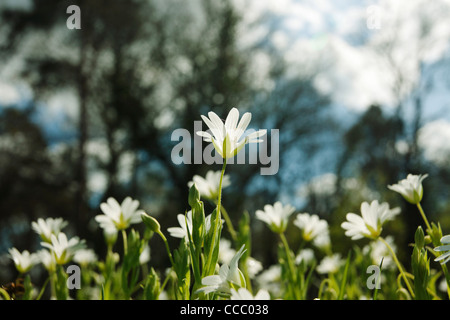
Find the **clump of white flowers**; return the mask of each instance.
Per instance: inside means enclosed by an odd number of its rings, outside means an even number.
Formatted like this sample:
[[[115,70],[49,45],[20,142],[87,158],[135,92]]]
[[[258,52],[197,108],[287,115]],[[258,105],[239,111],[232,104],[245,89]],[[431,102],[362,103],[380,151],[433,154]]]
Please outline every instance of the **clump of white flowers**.
[[[248,211],[238,212],[233,208],[239,226],[235,229],[222,202],[222,190],[232,185],[230,176],[225,174],[227,160],[235,156],[247,143],[260,143],[267,130],[261,130],[244,136],[252,115],[247,111],[240,120],[238,110],[232,107],[224,122],[213,112],[201,117],[210,130],[197,132],[205,141],[211,142],[223,161],[222,171],[208,170],[204,176],[194,175],[188,183],[189,195],[184,213],[176,216],[178,225],[167,228],[159,217],[148,214],[141,208],[138,200],[126,196],[120,204],[115,198],[110,197],[99,205],[99,214],[93,216],[104,236],[105,252],[96,253],[99,243],[90,243],[62,230],[70,224],[62,218],[40,218],[30,224],[39,245],[37,252],[21,251],[14,247],[7,251],[18,273],[17,278],[25,278],[23,299],[41,299],[48,285],[51,299],[91,298],[104,300],[133,299],[153,300],[162,299],[196,300],[200,299],[261,300],[280,299],[293,300],[316,299],[369,299],[397,297],[407,299],[429,298],[438,300],[444,297],[435,289],[438,277],[444,278],[447,294],[450,298],[450,278],[446,265],[450,258],[450,235],[443,236],[440,224],[429,223],[421,204],[424,192],[422,182],[428,175],[410,175],[388,188],[402,195],[405,200],[417,206],[427,227],[425,233],[420,225],[415,234],[411,258],[411,272],[407,272],[395,253],[401,250],[392,235],[382,235],[385,224],[396,219],[400,212],[400,208],[391,208],[389,203],[378,200],[362,201],[359,213],[347,212],[345,220],[334,225],[328,223],[326,211],[315,214],[304,212],[294,215],[295,206],[277,201],[266,204],[252,215]],[[39,293],[32,295],[31,269],[40,264],[47,272],[48,277]],[[382,287],[372,292],[367,283],[366,265],[382,268],[383,276]],[[252,246],[254,239],[252,231],[254,221],[263,221],[261,248],[268,249],[258,253]],[[162,238],[169,263],[160,270],[152,265],[154,254],[161,254],[154,246],[161,245]],[[81,278],[76,291],[69,292],[70,279],[66,270],[81,270]],[[333,236],[344,238],[353,243],[346,255],[348,259],[343,259],[345,247],[334,250]],[[8,286],[1,285],[0,299],[14,299],[18,297]],[[430,254],[434,254],[434,261],[440,262],[441,272],[432,269]],[[367,242],[363,248],[358,248],[359,239]],[[228,226],[228,234],[223,233],[224,225]],[[119,233],[123,242],[116,243]],[[264,257],[268,258],[268,265],[262,262]],[[166,232],[172,237],[167,241]]]

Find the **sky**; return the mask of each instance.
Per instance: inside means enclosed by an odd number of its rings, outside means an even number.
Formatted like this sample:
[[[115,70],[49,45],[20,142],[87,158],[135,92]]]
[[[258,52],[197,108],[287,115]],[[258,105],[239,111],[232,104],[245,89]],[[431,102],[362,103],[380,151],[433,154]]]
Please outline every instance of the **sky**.
[[[400,99],[405,102],[407,115],[413,115],[409,97],[416,87],[426,88],[423,97],[423,123],[420,132],[419,144],[424,150],[426,159],[442,164],[450,157],[450,107],[448,103],[450,81],[446,77],[450,63],[450,25],[447,18],[450,12],[450,1],[400,0],[336,0],[234,0],[235,7],[242,13],[242,21],[239,27],[238,45],[245,49],[263,41],[271,45],[290,66],[288,76],[293,78],[312,77],[316,88],[325,94],[329,94],[338,116],[361,114],[373,103],[380,103],[387,112],[391,112]],[[60,92],[44,102],[34,119],[44,127],[49,137],[63,137],[76,124],[78,103],[75,95],[71,91]],[[0,67],[0,106],[8,106],[32,98],[33,92],[18,79],[14,78],[14,73],[21,65],[20,57],[14,57],[9,63]],[[272,61],[264,50],[259,50],[253,58],[254,87],[269,88],[274,85],[267,78]],[[12,6],[26,10],[31,2],[27,0],[10,0],[1,2],[1,6]],[[90,185],[95,189],[102,189],[102,177],[96,175]],[[427,22],[432,26],[424,37],[418,21]],[[398,80],[401,74],[401,82],[397,91],[392,90]],[[394,44],[386,52],[386,45],[390,43]],[[420,74],[419,61],[423,68]],[[316,174],[329,174],[325,171]],[[321,171],[324,166],[318,165]]]

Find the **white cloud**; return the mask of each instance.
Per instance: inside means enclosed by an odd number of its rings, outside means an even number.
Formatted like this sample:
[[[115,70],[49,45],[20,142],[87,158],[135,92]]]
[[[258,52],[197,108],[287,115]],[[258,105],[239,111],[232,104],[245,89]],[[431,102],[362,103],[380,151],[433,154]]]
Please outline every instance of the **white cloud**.
[[[10,84],[3,82],[0,81],[0,105],[8,106],[13,105],[19,102],[21,98],[18,88]]]
[[[450,164],[450,121],[439,119],[426,124],[419,130],[418,134],[419,136],[418,141],[419,147],[423,150],[425,158],[430,161],[438,165],[444,166]]]

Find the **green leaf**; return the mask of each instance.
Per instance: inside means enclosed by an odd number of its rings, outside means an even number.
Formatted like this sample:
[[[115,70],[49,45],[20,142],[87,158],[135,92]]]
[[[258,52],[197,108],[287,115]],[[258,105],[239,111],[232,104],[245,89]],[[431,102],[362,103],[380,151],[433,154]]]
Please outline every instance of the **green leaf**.
[[[347,280],[348,270],[350,262],[351,256],[351,251],[349,251],[347,258],[346,264],[344,270],[343,278],[342,279],[338,297],[337,299],[340,300],[342,300],[344,296],[345,288]]]
[[[160,279],[153,267],[150,271],[150,272],[145,281],[143,293],[144,299],[149,300],[158,300],[159,295],[161,291],[160,280]]]

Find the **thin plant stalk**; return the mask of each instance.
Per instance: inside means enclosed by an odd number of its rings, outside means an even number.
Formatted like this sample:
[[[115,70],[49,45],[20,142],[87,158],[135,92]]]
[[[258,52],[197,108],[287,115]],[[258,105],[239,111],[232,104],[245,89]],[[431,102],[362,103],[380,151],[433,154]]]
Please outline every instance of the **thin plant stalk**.
[[[128,250],[127,239],[127,235],[125,229],[123,229],[122,232],[123,244],[124,250],[124,254],[126,255]]]
[[[417,204],[417,206],[419,211],[426,225],[427,229],[431,231],[432,229],[429,222],[428,221],[428,220],[420,203],[419,201]]]
[[[385,240],[384,238],[380,236],[379,238],[386,246],[390,252],[399,270],[404,281],[411,296],[412,297],[414,298],[414,292],[404,270],[399,261],[395,253],[391,247]]]
[[[222,188],[222,184],[226,166],[227,162],[225,157],[222,168],[219,184],[218,196],[217,205],[216,211],[217,209],[217,219],[215,219],[214,224],[214,231],[215,233],[217,229],[221,218],[221,206]],[[214,235],[212,241],[212,245],[207,258],[207,264],[205,265],[209,266],[211,262],[212,259],[213,249],[216,245],[216,235]]]
[[[286,238],[283,232],[280,233],[280,238],[282,242],[284,247],[288,265],[290,276],[291,274],[291,283],[294,285],[293,289],[293,293],[296,299],[300,299],[298,292],[295,287],[296,281],[296,274],[294,264],[292,260],[291,252]]]

